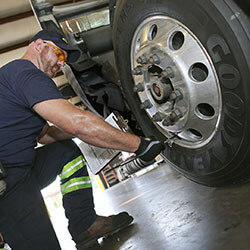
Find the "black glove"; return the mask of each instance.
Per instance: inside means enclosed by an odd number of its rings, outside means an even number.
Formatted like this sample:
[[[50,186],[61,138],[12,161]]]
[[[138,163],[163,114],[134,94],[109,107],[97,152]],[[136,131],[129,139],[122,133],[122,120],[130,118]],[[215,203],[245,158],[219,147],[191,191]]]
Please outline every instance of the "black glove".
[[[153,139],[147,140],[145,138],[141,137],[141,142],[139,146],[139,147],[135,153],[140,159],[146,162],[149,162],[153,160],[157,155],[161,153],[161,152],[165,147],[163,142],[156,140],[151,140]]]

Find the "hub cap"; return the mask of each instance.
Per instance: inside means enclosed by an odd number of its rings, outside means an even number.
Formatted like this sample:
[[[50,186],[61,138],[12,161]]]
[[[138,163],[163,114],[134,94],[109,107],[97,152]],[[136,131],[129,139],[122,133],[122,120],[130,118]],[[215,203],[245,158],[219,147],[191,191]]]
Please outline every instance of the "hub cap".
[[[221,114],[221,96],[219,84],[215,69],[209,56],[204,47],[190,30],[178,21],[164,16],[155,16],[147,19],[139,25],[133,37],[131,49],[131,68],[135,85],[134,90],[138,95],[141,102],[141,108],[145,110],[148,115],[157,128],[168,138],[175,136],[175,143],[187,148],[198,148],[203,146],[208,143],[213,137],[218,127]]]

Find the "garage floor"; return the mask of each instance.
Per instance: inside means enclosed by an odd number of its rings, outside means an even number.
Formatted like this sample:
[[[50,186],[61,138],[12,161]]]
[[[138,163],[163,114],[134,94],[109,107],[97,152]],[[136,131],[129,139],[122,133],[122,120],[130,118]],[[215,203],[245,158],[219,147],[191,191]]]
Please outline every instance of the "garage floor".
[[[132,178],[109,189],[103,193],[103,198],[96,202],[98,211],[101,211],[101,207],[105,206],[105,211],[112,207],[111,212],[118,212],[125,210],[135,217],[134,223],[124,231],[106,240],[101,242],[100,250],[126,249],[133,250],[190,250],[250,250],[250,184],[239,187],[227,188],[213,188],[205,187],[190,181],[174,171],[165,164],[161,166],[139,177]]]
[[[96,190],[94,195],[95,199],[97,213],[101,215],[108,215],[122,211],[128,211],[134,218],[133,224],[123,231],[105,240],[101,240],[98,250],[212,250],[250,250],[250,184],[238,187],[226,188],[212,188],[199,185],[181,176],[164,163],[158,167],[147,173],[127,180],[108,189],[104,192]],[[64,243],[66,237],[61,233],[59,233],[59,241],[61,239],[62,249],[73,250],[75,248],[73,243]]]

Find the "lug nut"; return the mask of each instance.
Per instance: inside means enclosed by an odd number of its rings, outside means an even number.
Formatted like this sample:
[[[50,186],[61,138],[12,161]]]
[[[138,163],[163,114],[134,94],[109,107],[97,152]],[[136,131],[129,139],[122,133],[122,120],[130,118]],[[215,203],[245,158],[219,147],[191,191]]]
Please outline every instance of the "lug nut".
[[[170,66],[168,67],[163,71],[162,70],[161,76],[164,78],[174,78],[175,76],[174,71]]]
[[[137,75],[142,75],[143,74],[142,69],[142,67],[140,66],[138,66],[135,68],[134,69],[132,72],[132,74]]]
[[[162,124],[164,125],[162,126],[170,126],[174,124],[168,116],[167,118],[165,118]]]
[[[175,122],[177,121],[184,116],[185,112],[184,111],[186,110],[182,110],[178,108],[174,110],[174,112],[173,110],[169,116],[171,120]]]
[[[147,64],[148,60],[148,56],[145,54],[143,54],[143,55],[137,58],[137,63],[142,64]]]
[[[133,91],[136,92],[142,92],[146,89],[145,88],[143,83],[138,83],[138,84],[134,86]]]
[[[167,101],[164,105],[164,109],[167,113],[168,112],[173,108],[173,103],[172,103],[168,101],[168,103]]]
[[[182,92],[178,89],[176,90],[171,93],[169,98],[171,99],[169,100],[173,100],[177,101],[183,98]]]
[[[149,109],[153,106],[151,102],[148,100],[144,101],[141,105],[141,109]]]
[[[157,54],[152,54],[154,55],[150,56],[149,62],[153,64],[159,64],[160,63],[160,59]]]
[[[165,118],[162,124],[164,125],[162,126],[170,126],[172,125],[185,115],[186,111],[186,108],[184,107],[180,107],[182,108],[178,108],[172,111],[169,116]]]
[[[159,122],[163,120],[164,116],[162,113],[158,112],[152,117],[154,122]]]

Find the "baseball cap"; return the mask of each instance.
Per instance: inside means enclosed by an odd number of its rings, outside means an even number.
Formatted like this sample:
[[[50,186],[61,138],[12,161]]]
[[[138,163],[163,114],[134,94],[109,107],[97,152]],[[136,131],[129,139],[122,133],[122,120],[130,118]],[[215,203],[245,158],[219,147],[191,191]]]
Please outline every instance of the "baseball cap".
[[[67,56],[67,62],[69,63],[73,63],[77,61],[77,60],[80,56],[80,51],[77,49],[70,46],[67,41],[65,37],[60,33],[56,31],[46,30],[41,30],[43,31],[39,31],[32,39],[31,37],[30,43],[37,40],[39,38],[44,40],[51,41],[60,48],[66,51],[68,55]]]

